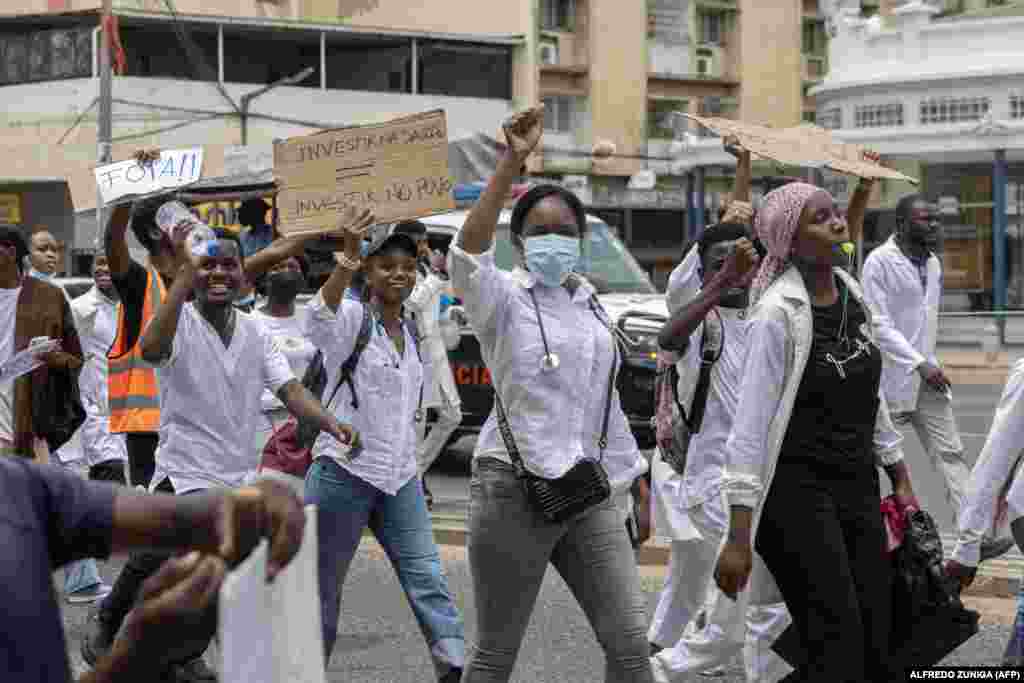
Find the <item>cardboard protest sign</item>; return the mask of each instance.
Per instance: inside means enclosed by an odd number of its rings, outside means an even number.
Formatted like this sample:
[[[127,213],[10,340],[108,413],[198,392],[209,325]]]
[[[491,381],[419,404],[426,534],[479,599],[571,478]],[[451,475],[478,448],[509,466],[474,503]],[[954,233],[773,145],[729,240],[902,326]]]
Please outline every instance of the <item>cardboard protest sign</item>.
[[[790,128],[780,129],[721,118],[707,118],[684,114],[688,118],[724,137],[730,135],[737,137],[741,146],[754,154],[786,165],[820,167],[826,167],[837,172],[867,178],[881,178],[905,181],[916,185],[919,181],[895,170],[887,168],[873,160],[873,155],[864,147],[839,141],[827,130],[811,124],[805,124]]]
[[[380,223],[420,217],[455,209],[448,169],[448,147],[446,117],[442,109],[380,123],[348,127],[290,139],[274,145],[275,176],[281,188],[278,198],[279,230],[284,234],[328,232],[335,229],[340,213],[352,205],[371,208]]]
[[[201,146],[188,149],[166,150],[160,152],[159,158],[142,164],[134,158],[98,167],[94,171],[97,185],[103,202],[107,205],[124,199],[141,197],[188,185],[199,180],[202,175],[204,150]]]

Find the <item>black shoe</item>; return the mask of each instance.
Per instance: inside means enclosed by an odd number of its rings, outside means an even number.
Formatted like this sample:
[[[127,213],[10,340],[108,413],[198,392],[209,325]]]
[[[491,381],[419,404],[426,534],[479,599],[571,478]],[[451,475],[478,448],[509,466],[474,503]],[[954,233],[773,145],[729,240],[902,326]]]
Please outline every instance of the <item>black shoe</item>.
[[[109,651],[116,636],[116,631],[97,613],[90,620],[90,626],[86,635],[81,642],[80,651],[83,659],[90,667],[94,667],[97,661]]]
[[[202,656],[190,661],[174,665],[175,675],[175,679],[177,683],[216,683],[217,677],[215,673],[206,663]]]
[[[980,560],[982,562],[1000,557],[1009,551],[1015,543],[1012,537],[1006,537],[999,539],[984,539],[981,544],[980,549]]]
[[[451,668],[444,676],[439,679],[439,683],[460,683],[463,670],[460,668]]]

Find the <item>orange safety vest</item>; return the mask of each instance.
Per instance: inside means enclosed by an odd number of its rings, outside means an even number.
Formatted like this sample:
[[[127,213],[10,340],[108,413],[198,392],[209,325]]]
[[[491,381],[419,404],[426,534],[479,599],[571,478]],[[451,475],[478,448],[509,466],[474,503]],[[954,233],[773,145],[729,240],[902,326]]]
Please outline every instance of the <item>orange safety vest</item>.
[[[166,288],[158,272],[151,265],[147,270],[147,279],[140,330],[133,347],[129,349],[124,348],[127,339],[124,306],[119,306],[117,335],[108,355],[109,366],[108,381],[110,416],[109,421],[111,433],[158,432],[160,421],[159,391],[155,369],[142,358],[141,346],[142,334],[166,295]]]

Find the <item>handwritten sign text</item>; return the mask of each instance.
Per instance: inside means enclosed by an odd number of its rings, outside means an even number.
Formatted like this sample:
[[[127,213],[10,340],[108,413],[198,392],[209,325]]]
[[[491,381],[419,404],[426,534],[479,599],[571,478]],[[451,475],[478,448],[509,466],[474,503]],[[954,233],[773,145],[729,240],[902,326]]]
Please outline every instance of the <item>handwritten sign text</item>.
[[[165,190],[184,186],[199,180],[202,174],[203,156],[203,148],[197,148],[161,151],[160,158],[150,163],[140,164],[135,158],[98,167],[94,171],[97,183],[104,205],[124,198],[147,195]]]

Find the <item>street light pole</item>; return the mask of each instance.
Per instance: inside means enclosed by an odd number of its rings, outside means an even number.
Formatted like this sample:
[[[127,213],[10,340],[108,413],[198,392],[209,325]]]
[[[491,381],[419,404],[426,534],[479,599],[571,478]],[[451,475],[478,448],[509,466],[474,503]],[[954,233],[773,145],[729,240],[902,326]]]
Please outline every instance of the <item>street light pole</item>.
[[[98,60],[99,72],[99,84],[97,134],[97,165],[100,166],[111,163],[112,127],[112,73],[111,52],[112,38],[111,34],[112,0],[103,0],[100,24],[100,40]],[[101,242],[105,229],[104,210],[102,198],[98,195],[95,216],[97,228],[97,242]]]
[[[307,67],[301,71],[290,76],[281,79],[249,93],[242,95],[240,99],[240,113],[241,143],[244,147],[248,142],[248,115],[251,102],[258,97],[278,87],[290,85],[294,85],[303,81],[316,71],[316,67]]]

